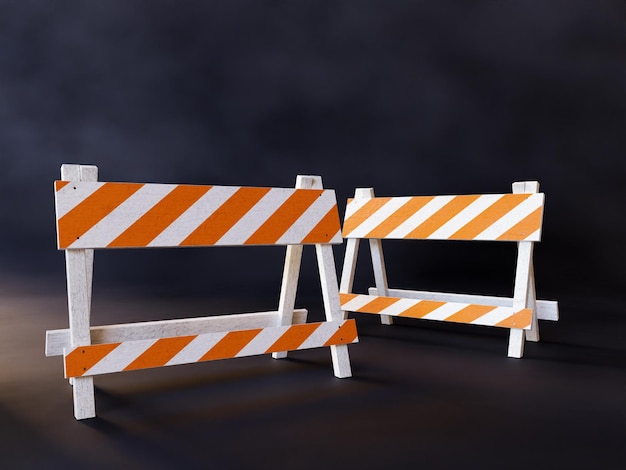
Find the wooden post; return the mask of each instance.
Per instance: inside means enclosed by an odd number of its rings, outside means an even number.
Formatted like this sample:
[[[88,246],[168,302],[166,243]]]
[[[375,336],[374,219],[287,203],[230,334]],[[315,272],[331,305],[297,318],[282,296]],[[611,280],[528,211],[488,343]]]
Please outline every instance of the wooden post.
[[[65,250],[69,317],[70,343],[72,347],[91,344],[90,329],[90,317],[93,271],[94,250],[90,249]],[[76,419],[82,419],[95,417],[95,401],[93,381],[93,377],[81,377],[72,379],[73,391],[74,413]],[[97,167],[93,166],[69,165],[63,165],[61,169],[61,179],[67,181],[97,181]]]
[[[508,353],[508,357],[521,358],[524,352],[524,342],[527,335],[534,341],[538,341],[539,337],[534,286],[532,257],[533,253],[533,242],[522,241],[518,243],[518,250],[513,302],[513,309],[533,308],[531,331],[525,333],[522,329],[510,329],[510,335]],[[539,189],[539,182],[517,182],[513,184],[513,193],[537,193]]]
[[[293,310],[294,310],[303,249],[303,245],[288,245],[286,249],[286,253],[279,301],[277,326],[283,326],[293,324]],[[295,189],[309,189],[322,187],[321,178],[314,176],[297,175]],[[288,351],[272,353],[273,358],[278,359],[287,357]]]

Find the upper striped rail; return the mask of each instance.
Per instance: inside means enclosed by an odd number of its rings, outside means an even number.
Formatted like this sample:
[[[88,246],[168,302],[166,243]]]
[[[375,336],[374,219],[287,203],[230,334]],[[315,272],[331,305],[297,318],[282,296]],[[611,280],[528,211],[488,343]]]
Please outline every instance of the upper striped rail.
[[[402,239],[467,240],[511,241],[540,241],[541,234],[544,199],[544,193],[514,193],[503,194],[395,197],[354,198],[348,199],[343,229],[343,238]]]
[[[335,190],[162,184],[64,181],[55,181],[55,196],[58,249],[71,249],[206,246],[332,244],[342,243]]]

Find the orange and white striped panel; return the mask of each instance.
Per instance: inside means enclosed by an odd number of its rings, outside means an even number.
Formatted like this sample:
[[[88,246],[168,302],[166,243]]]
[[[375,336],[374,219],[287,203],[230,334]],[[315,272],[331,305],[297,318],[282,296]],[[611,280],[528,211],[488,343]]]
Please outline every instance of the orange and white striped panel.
[[[271,245],[341,243],[340,224],[334,190],[308,189],[207,186],[160,184],[55,181],[55,190],[58,245],[60,249],[237,245]]]
[[[341,310],[354,312],[386,315],[480,325],[519,329],[531,329],[532,310],[527,308],[516,310],[511,307],[503,307],[451,302],[434,301],[347,293],[340,293]]]
[[[288,351],[354,343],[358,341],[355,321],[351,319],[341,321],[312,323],[275,327],[155,339],[75,347],[64,352],[65,378],[88,376],[117,372],[191,363]]]
[[[464,195],[456,196],[379,197],[363,199],[348,199],[343,229],[343,238],[470,240],[540,241],[544,199],[544,193]]]

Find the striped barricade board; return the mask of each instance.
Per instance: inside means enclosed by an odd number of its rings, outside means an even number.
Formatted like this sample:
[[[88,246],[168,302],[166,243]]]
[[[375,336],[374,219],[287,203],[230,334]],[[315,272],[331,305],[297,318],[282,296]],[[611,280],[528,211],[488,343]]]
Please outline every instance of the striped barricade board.
[[[285,357],[288,351],[329,346],[335,377],[351,377],[351,371],[347,345],[358,341],[354,320],[344,320],[340,304],[332,245],[342,243],[335,191],[322,188],[321,178],[316,176],[298,176],[295,188],[273,188],[108,182],[98,182],[96,166],[62,165],[62,180],[54,182],[58,248],[65,251],[68,295],[69,329],[48,331],[46,337],[46,356],[63,355],[66,375],[73,384],[75,418],[82,419],[95,416],[93,376],[99,374],[272,353],[275,358]],[[257,246],[262,245],[286,245],[286,257],[277,311],[98,326],[90,326],[90,314],[94,249],[181,247]],[[294,308],[303,245],[315,245],[326,316],[326,322],[306,323],[306,310]]]
[[[340,290],[340,300],[344,311],[379,314],[383,323],[392,325],[394,316],[498,327],[510,329],[509,357],[523,357],[524,339],[539,341],[537,318],[558,320],[558,306],[555,301],[536,301],[532,257],[533,243],[541,240],[544,194],[538,192],[538,183],[534,182],[513,183],[513,194],[503,194],[390,197],[375,197],[372,188],[358,188],[354,198],[348,200],[342,234],[347,240]],[[518,242],[518,255],[513,298],[430,292],[389,288],[381,239],[446,240],[473,240]],[[368,239],[376,284],[365,294],[352,294],[352,288],[360,239]]]

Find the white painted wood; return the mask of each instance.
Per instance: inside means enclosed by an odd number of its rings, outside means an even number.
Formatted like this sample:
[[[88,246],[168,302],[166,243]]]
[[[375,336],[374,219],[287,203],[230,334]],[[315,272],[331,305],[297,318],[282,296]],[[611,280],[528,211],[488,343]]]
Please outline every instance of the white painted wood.
[[[411,299],[418,299],[435,301],[452,302],[509,307],[513,307],[513,298],[508,297],[476,295],[472,294],[453,293],[435,292],[392,288],[388,290],[390,297],[399,297]],[[539,320],[559,321],[558,301],[536,300],[536,313]],[[377,291],[375,287],[370,287],[367,292],[371,295],[376,295]]]
[[[529,282],[529,293],[528,300],[529,306],[533,311],[533,315],[532,320],[531,329],[525,332],[525,337],[527,341],[539,342],[540,338],[539,334],[537,304],[535,287],[534,274],[534,265],[531,259],[530,265],[529,274],[528,284]]]
[[[203,317],[141,322],[100,326],[94,326],[90,327],[92,344],[106,344],[138,340],[154,339],[229,331],[235,331],[275,326],[278,311],[235,314],[227,314]],[[63,349],[71,349],[70,334],[70,329],[60,329],[46,331],[46,357],[63,355]],[[291,324],[301,324],[307,322],[307,309],[295,309],[293,313]]]
[[[287,245],[279,300],[278,313],[278,318],[276,322],[276,326],[282,326],[292,324],[292,313],[294,309],[297,291],[303,249],[303,245]],[[296,179],[295,189],[322,189],[321,178],[317,176],[298,175]],[[275,359],[286,358],[289,352],[285,351],[283,352],[276,352],[271,355]]]
[[[93,270],[93,250],[65,250],[68,301],[70,341],[71,346],[91,345],[90,330],[90,316]],[[74,415],[77,420],[95,417],[95,400],[93,382],[93,378],[76,378],[71,383],[73,387]],[[63,165],[61,169],[61,179],[68,181],[81,181],[85,178],[97,178],[97,168],[89,166],[73,165]]]
[[[369,241],[370,251],[376,287],[376,295],[383,296],[388,296],[389,293],[385,263],[382,248],[382,243],[380,239],[370,239]],[[381,323],[387,325],[393,325],[393,316],[387,315],[380,315]]]
[[[513,307],[517,309],[526,308],[531,308],[536,305],[536,299],[534,299],[534,284],[532,268],[533,242],[528,241],[518,242],[518,249],[513,300]],[[519,330],[511,329],[508,352],[509,357],[519,358],[523,357],[524,345],[526,334]],[[538,182],[527,181],[523,182],[515,182],[512,186],[513,193],[535,193],[539,191],[539,186]],[[533,314],[532,332],[531,337],[539,338],[538,326],[536,318],[536,314]],[[529,298],[533,295],[533,299]]]
[[[331,245],[326,245],[316,244],[315,246],[323,298],[325,312],[327,321],[336,321],[343,320],[344,314],[341,308],[339,297],[338,285],[335,262]],[[339,345],[337,346],[330,346],[333,366],[335,376],[339,378],[346,378],[352,376],[348,349],[347,345]]]
[[[349,293],[352,291],[355,273],[357,257],[360,241],[360,239],[352,238],[346,240],[346,244],[339,291],[343,293]]]

